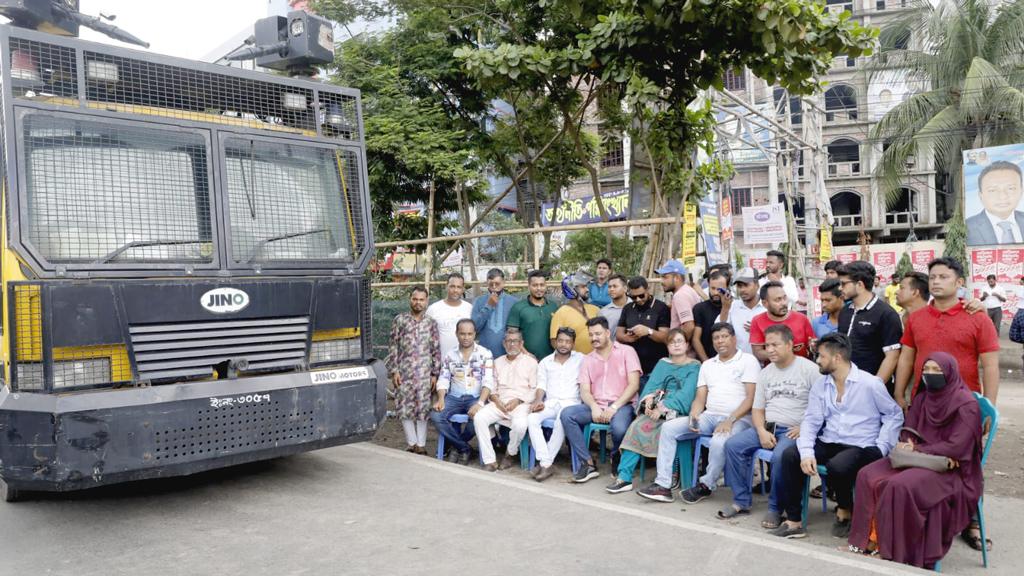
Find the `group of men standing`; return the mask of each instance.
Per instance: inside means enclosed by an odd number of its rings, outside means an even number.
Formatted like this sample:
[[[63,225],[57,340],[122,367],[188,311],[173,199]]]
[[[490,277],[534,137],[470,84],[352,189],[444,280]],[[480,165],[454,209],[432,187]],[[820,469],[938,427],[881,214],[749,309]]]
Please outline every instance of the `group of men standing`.
[[[504,275],[497,268],[488,273],[488,291],[471,305],[463,301],[464,279],[456,273],[447,278],[447,298],[428,307],[424,288],[412,289],[409,310],[394,319],[387,364],[410,451],[424,453],[427,417],[445,439],[451,461],[467,463],[473,458],[469,440],[476,434],[482,463],[488,471],[511,467],[524,437],[529,438],[539,460],[531,475],[540,482],[553,475],[552,465],[566,439],[577,464],[571,481],[585,482],[599,476],[584,430],[591,423],[608,424],[612,441],[612,494],[632,490],[632,467],[638,462],[637,453],[623,460],[618,449],[640,413],[661,419],[656,453],[658,474],[654,482],[637,493],[652,500],[671,501],[679,478],[674,469],[677,442],[703,437],[710,439],[707,472],[681,494],[685,502],[697,502],[715,493],[721,475],[733,493],[733,503],[717,512],[722,519],[751,512],[751,460],[759,449],[773,450],[772,495],[762,525],[783,537],[801,537],[802,478],[817,475],[819,464],[827,470],[829,489],[838,504],[833,534],[840,537],[849,532],[853,483],[859,468],[886,455],[894,445],[910,398],[917,391],[924,360],[933,352],[944,351],[958,359],[967,386],[995,401],[998,388],[998,338],[991,320],[957,297],[965,276],[960,262],[944,257],[930,262],[928,274],[914,273],[900,280],[893,293],[904,315],[874,293],[875,270],[869,262],[828,263],[820,294],[823,314],[813,319],[793,309],[800,299],[796,281],[783,274],[785,255],[770,251],[765,275],[745,267],[733,275],[726,265],[710,270],[705,289],[688,282],[686,267],[673,259],[657,270],[671,304],[655,299],[645,278],[615,275],[608,260],[597,264],[597,278],[575,273],[562,281],[563,305],[548,298],[546,276],[537,270],[528,276],[528,296],[520,301],[504,292]],[[645,387],[658,364],[670,356],[669,341],[675,345],[672,363],[701,362],[687,382],[673,382],[687,400],[669,409],[650,398],[664,398],[668,383],[657,390]],[[491,440],[496,423],[510,429],[500,464]],[[465,413],[473,422],[459,429],[451,417]],[[600,294],[602,306],[591,303]]]

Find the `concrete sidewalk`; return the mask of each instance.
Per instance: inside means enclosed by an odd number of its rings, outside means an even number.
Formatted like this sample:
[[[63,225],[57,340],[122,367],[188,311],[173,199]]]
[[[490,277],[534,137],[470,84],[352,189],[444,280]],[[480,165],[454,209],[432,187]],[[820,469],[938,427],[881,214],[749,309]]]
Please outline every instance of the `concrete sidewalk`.
[[[171,479],[101,489],[76,495],[45,495],[38,500],[0,506],[0,575],[43,573],[85,575],[134,574],[450,574],[645,574],[681,572],[703,576],[722,574],[911,574],[918,570],[836,551],[839,541],[827,537],[829,519],[818,509],[811,514],[809,541],[784,541],[766,534],[756,525],[758,514],[737,523],[725,523],[712,517],[727,495],[693,506],[654,504],[632,494],[608,495],[602,490],[608,475],[582,486],[552,479],[540,485],[519,470],[491,473],[363,443],[184,479]],[[990,498],[986,511],[995,546],[987,573],[980,566],[980,555],[958,542],[943,567],[946,574],[1016,574],[1024,561],[1024,550],[1013,527],[1024,507],[1021,500]],[[763,511],[761,497],[754,504]]]

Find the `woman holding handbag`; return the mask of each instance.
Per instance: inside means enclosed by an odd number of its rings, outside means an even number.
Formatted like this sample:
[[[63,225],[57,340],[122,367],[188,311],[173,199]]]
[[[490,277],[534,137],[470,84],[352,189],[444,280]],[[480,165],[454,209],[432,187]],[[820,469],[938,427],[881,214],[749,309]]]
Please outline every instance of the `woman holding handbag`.
[[[888,457],[864,467],[857,476],[852,526],[848,540],[851,551],[877,554],[886,559],[929,569],[945,556],[954,538],[968,526],[983,489],[983,479],[981,466],[982,434],[980,411],[977,401],[961,378],[956,360],[947,353],[933,353],[927,358],[922,371],[922,393],[917,394],[907,414],[901,440]]]

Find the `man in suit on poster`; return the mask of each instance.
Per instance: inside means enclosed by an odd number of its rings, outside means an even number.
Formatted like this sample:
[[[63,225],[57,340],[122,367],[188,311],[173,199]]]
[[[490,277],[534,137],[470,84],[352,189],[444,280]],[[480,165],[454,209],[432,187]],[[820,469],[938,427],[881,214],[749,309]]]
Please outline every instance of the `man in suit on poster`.
[[[1024,243],[1024,211],[1016,210],[1023,193],[1021,168],[1016,163],[1005,161],[997,161],[984,168],[978,178],[978,195],[984,209],[966,220],[968,234],[967,245],[1014,244]]]

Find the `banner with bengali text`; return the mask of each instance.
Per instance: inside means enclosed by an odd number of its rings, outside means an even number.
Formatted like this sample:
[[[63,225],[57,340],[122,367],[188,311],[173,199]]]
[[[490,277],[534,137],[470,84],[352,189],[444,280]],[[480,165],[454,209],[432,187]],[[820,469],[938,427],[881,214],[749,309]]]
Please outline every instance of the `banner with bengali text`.
[[[541,217],[541,226],[580,224],[601,222],[600,210],[594,196],[587,196],[582,198],[542,204]],[[603,193],[601,197],[610,221],[615,221],[628,219],[630,203],[629,190],[625,189]]]

